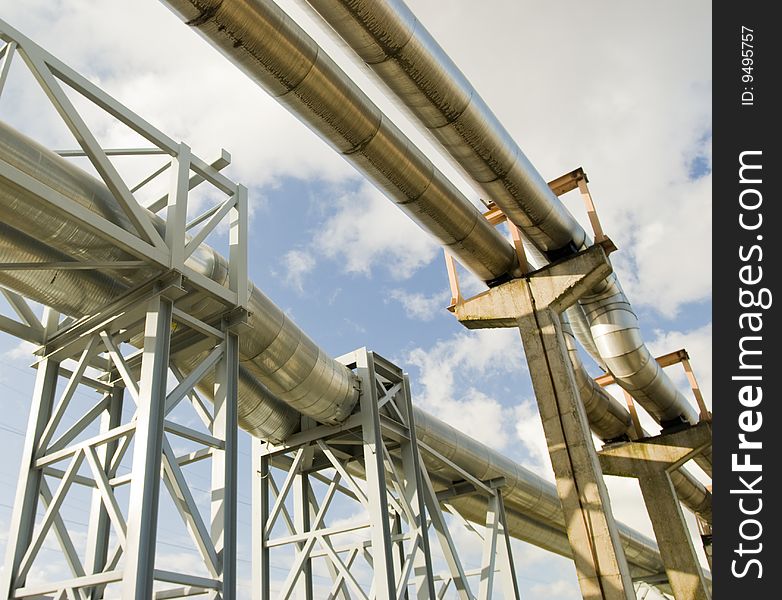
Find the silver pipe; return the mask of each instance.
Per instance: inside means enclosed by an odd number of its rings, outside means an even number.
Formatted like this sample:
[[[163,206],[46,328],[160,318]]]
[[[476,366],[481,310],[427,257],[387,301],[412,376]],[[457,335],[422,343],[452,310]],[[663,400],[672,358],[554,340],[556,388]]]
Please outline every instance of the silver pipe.
[[[241,378],[239,419],[249,432],[271,439],[283,440],[299,427],[300,412],[326,423],[338,423],[349,415],[358,398],[357,384],[354,376],[311,341],[273,302],[254,286],[250,286],[248,326],[253,334],[240,337]],[[57,215],[34,194],[5,181],[0,190],[0,221],[4,224],[1,248],[4,260],[19,260],[22,252],[28,262],[70,259],[81,260],[94,259],[102,261],[129,260],[133,257],[74,222]],[[13,167],[35,178],[42,184],[88,208],[119,226],[132,231],[132,226],[105,185],[72,164],[0,122],[0,158]],[[70,272],[0,271],[0,283],[69,315],[86,315],[114,299],[129,287],[149,279],[155,273],[148,268],[80,274]],[[187,266],[222,284],[226,282],[228,274],[227,261],[214,250],[203,243],[187,261]],[[199,297],[192,305],[195,316],[212,315],[217,308],[216,302]],[[163,233],[163,221],[152,214],[154,224]],[[208,380],[201,384],[211,391]]]
[[[567,316],[563,314],[561,318],[563,333],[580,398],[583,404],[592,430],[601,440],[615,440],[626,436],[631,424],[631,417],[629,411],[595,382],[586,370],[580,358],[574,334]]]
[[[168,4],[185,20],[265,88],[350,159],[396,199],[410,197],[402,191],[410,187],[410,171],[406,167],[401,171],[402,177],[389,178],[386,174],[398,171],[400,165],[426,160],[396,128],[393,135],[378,141],[377,136],[381,129],[368,133],[361,129],[364,121],[356,117],[346,118],[345,114],[371,115],[371,120],[392,126],[377,108],[318,47],[313,41],[274,4],[267,2],[238,1],[229,3],[170,0]],[[500,236],[449,183],[449,193],[427,209],[428,220],[418,222],[448,247],[453,238],[442,236],[442,223],[450,221],[453,207],[459,207],[474,214],[481,229],[490,229],[494,235]],[[385,150],[372,160],[373,168],[367,169],[364,152],[382,140]],[[328,97],[321,92],[316,103],[311,102],[310,78],[334,92]],[[481,247],[484,254],[500,250],[504,253],[511,249],[509,243],[492,238],[496,243]],[[607,410],[604,405],[610,399],[602,393],[603,402],[594,408],[601,414],[611,415],[618,414],[616,410]],[[427,169],[433,173],[433,181],[447,181],[429,162]],[[480,269],[473,270],[498,274],[488,264]],[[587,347],[591,347],[591,336],[582,335]],[[573,309],[579,326],[584,318]],[[361,149],[356,150],[355,140],[363,140]],[[612,437],[617,437],[617,424],[610,431]],[[598,399],[602,394],[596,392],[591,395]],[[479,259],[485,263],[486,255]]]
[[[536,544],[564,556],[573,556],[565,533],[565,521],[555,486],[498,452],[414,406],[414,418],[417,438],[419,442],[434,448],[447,459],[465,469],[478,479],[486,480],[502,477],[506,480],[502,490],[505,506],[526,521],[511,530],[535,531]],[[659,572],[662,567],[655,542],[622,524],[618,524],[628,560],[638,568],[650,572]],[[485,517],[485,500],[474,496],[454,500],[453,504],[463,514],[479,522]],[[430,473],[450,481],[459,480],[461,476],[424,451],[423,458]],[[539,520],[541,524],[529,523],[527,515]]]
[[[575,337],[581,345],[604,372],[608,372],[608,369],[599,353],[593,337],[589,323],[584,312],[583,307],[577,303],[570,306],[564,313],[571,325]]]
[[[316,367],[306,376],[294,366],[299,350],[285,361],[285,353],[270,352],[276,340],[297,337],[289,332],[296,325],[279,315],[279,309],[253,286],[249,330],[241,342],[240,392],[238,406],[241,427],[256,437],[277,440],[290,434],[297,427],[301,414],[290,405],[294,402],[322,422],[329,422],[329,415],[313,411],[309,401],[332,404],[332,415],[345,416],[345,389],[354,390],[352,373],[316,347],[318,356],[328,360],[333,372],[319,376]],[[419,410],[415,411],[423,441],[478,478],[504,476],[509,483],[509,505],[517,514],[510,532],[516,537],[563,553],[565,541],[563,519],[554,487],[507,458]],[[69,216],[55,216],[36,194],[0,176],[0,261],[97,260],[124,260],[130,258]],[[76,317],[88,314],[120,295],[124,290],[154,274],[148,270],[107,272],[96,273],[88,271],[51,272],[35,271],[0,271],[0,284]],[[0,160],[26,173],[41,183],[119,224],[126,226],[113,198],[101,182],[0,122]],[[644,537],[626,528],[622,530],[630,561],[642,569],[661,564],[656,547]],[[224,278],[225,260],[204,244],[187,265],[209,276]],[[280,400],[263,384],[268,382],[280,390],[312,385],[310,394],[292,400],[289,391]],[[480,503],[460,499],[468,517],[481,522],[486,514],[478,515]],[[189,371],[197,358],[192,357],[177,364],[184,372]],[[201,391],[211,398],[211,382],[207,380]],[[559,530],[559,538],[552,537],[551,530]],[[306,335],[298,332],[299,346]]]
[[[166,0],[166,4],[181,18],[299,118],[382,190],[408,215],[449,249],[467,267],[484,280],[493,280],[519,271],[513,248],[461,193],[385,115],[309,36],[278,7],[270,2],[206,0]]]
[[[447,246],[477,274],[489,272],[496,278],[495,264],[486,262],[493,252],[508,253],[509,243],[497,243],[496,236],[485,234],[482,239],[493,240],[491,244],[479,244],[480,254],[453,245],[454,235],[443,235],[443,223],[451,223],[454,208],[477,214],[476,228],[484,230],[487,224],[474,209],[387,119],[301,28],[273,3],[261,0],[238,0],[231,2],[212,0],[165,0],[166,4],[217,48],[338,150],[413,216],[415,220]],[[507,177],[516,177],[513,189],[545,190],[542,200],[532,194],[533,203],[503,209],[537,246],[545,249],[549,256],[556,255],[555,237],[547,241],[547,232],[568,229],[572,245],[579,246],[588,242],[586,235],[529,163],[506,132],[503,140],[518,158]],[[597,427],[601,436],[617,437],[621,424],[629,422],[629,416],[619,404],[595,385],[579,362],[575,366],[585,398],[591,399],[590,412],[601,423]],[[409,189],[422,189],[411,178],[410,164],[426,164],[433,177],[419,200],[410,201]],[[480,109],[476,113],[487,117],[486,126],[467,138],[474,141],[501,126],[473,89],[469,95]],[[426,204],[426,218],[411,208],[423,199],[435,183],[447,193],[437,194],[438,202]],[[425,57],[427,48],[440,49],[426,31],[416,25],[429,39],[419,50]],[[447,87],[454,82],[442,74],[430,88],[437,91],[436,83]],[[364,5],[365,15],[371,16],[374,8],[384,9],[382,2]],[[600,330],[601,340],[606,341],[623,335]],[[646,349],[643,345],[626,358],[641,357]],[[380,124],[375,131],[364,126],[367,119]],[[417,107],[426,107],[432,98],[418,98]],[[455,131],[474,121],[453,122]],[[689,407],[689,403],[674,389],[683,407]],[[526,213],[541,216],[530,224]],[[606,310],[603,314],[609,322],[615,311]],[[579,325],[584,321],[579,310],[574,321]],[[590,349],[591,341],[582,329],[582,337]],[[460,75],[454,81],[470,84]],[[661,403],[655,396],[656,403],[645,406],[655,408]],[[441,123],[437,132],[449,130]],[[468,154],[476,149],[462,148]],[[465,159],[475,166],[479,161]],[[688,477],[687,484],[698,483]],[[669,410],[676,412],[675,401]],[[686,493],[688,499],[697,495]],[[594,319],[591,332],[595,333]]]
[[[528,239],[551,260],[565,256],[589,244],[588,235],[559,200],[467,79],[402,0],[307,0],[323,19],[365,62],[461,167],[522,231]],[[697,415],[687,400],[675,387],[653,358],[640,337],[637,318],[614,275],[582,301],[598,351],[620,386],[629,391],[654,418],[664,424],[682,419],[693,423],[697,422]]]

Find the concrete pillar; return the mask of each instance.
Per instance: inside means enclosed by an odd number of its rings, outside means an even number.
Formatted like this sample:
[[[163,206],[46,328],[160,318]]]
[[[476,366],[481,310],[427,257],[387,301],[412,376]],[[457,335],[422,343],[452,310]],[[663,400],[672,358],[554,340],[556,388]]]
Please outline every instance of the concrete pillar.
[[[454,313],[467,328],[519,327],[548,446],[582,594],[586,600],[626,600],[635,598],[632,583],[616,523],[611,513],[610,504],[584,408],[578,394],[561,327],[559,315],[582,294],[610,274],[611,269],[602,247],[595,246],[573,257],[492,289],[455,306]]]
[[[681,431],[608,446],[600,452],[600,462],[605,473],[620,476],[637,478],[652,524],[671,588],[677,600],[708,600],[711,596],[687,528],[678,498],[671,482],[670,473],[711,444],[711,424],[703,421],[698,425]]]
[[[713,569],[712,562],[712,530],[711,525],[698,518],[698,522],[701,533],[701,540],[710,570]]]

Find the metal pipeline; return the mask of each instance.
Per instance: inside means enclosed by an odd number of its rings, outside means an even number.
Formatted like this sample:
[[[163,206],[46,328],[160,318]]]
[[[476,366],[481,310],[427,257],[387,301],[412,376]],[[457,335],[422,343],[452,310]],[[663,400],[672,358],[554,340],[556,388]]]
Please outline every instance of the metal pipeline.
[[[268,388],[298,392],[303,386],[310,386],[310,393],[298,399],[297,406],[323,423],[344,418],[355,400],[354,375],[311,342],[264,294],[252,287],[250,330],[240,338],[241,369],[238,408],[241,427],[256,437],[274,440],[284,438],[297,428],[301,414],[292,407],[297,397],[289,391],[277,398]],[[504,456],[416,408],[421,440],[478,478],[504,476],[509,485],[506,492],[512,516],[511,533],[522,540],[569,555],[559,501],[553,486]],[[56,215],[35,192],[0,175],[0,262],[11,261],[40,262],[56,260],[109,261],[131,258],[69,215]],[[89,314],[118,296],[129,287],[147,280],[155,271],[69,271],[53,273],[41,271],[0,271],[0,284],[76,317]],[[128,226],[112,195],[101,182],[0,122],[0,162],[5,170],[18,170],[32,177],[39,184],[57,192],[122,226]],[[659,572],[662,566],[654,542],[624,527],[622,533],[630,562],[644,572]],[[225,259],[204,244],[187,265],[219,281],[225,281]],[[299,339],[278,347],[313,345],[316,366],[310,369],[300,368],[299,350],[294,349],[292,355],[274,350],[277,339]],[[454,505],[468,517],[481,523],[486,513],[479,499],[454,498]],[[192,369],[196,356],[177,364],[185,373]],[[211,398],[211,381],[205,381],[201,391]],[[328,360],[326,374],[322,376],[316,365]],[[311,400],[331,408],[312,409]],[[453,479],[454,475],[442,470],[440,476]]]
[[[479,276],[497,278],[495,255],[506,257],[510,246],[480,215],[476,209],[453,187],[298,25],[273,3],[263,0],[164,0],[166,5],[327,141],[387,193],[423,227],[433,235]],[[617,345],[625,349],[633,331],[629,329],[610,329],[618,317],[627,315],[618,311],[616,303],[594,294],[583,300],[597,353],[625,387],[640,381],[639,401],[661,420],[672,420],[680,404],[694,423],[694,412],[658,366],[642,342],[618,357],[609,350]],[[586,235],[506,132],[501,138],[516,159],[508,173],[516,183],[507,189],[523,190],[533,201],[509,209],[496,201],[534,244],[544,250],[549,258],[557,255],[562,247],[554,243],[568,236],[558,234],[566,230],[574,248],[588,242]],[[469,84],[455,66],[424,86],[431,91],[415,103],[420,111],[436,121],[431,104],[435,95],[442,106],[451,106],[442,114],[463,115],[439,124],[435,132],[472,130],[464,139],[490,144],[490,132],[503,128],[472,89],[464,106],[478,107],[473,115],[472,109],[453,112],[454,104],[445,98]],[[592,427],[602,439],[613,439],[625,434],[630,419],[627,411],[593,382],[579,361],[574,366]],[[464,233],[443,235],[444,228],[453,231],[453,213],[471,215],[472,231],[484,231],[478,245],[453,245],[453,240]],[[681,493],[694,510],[702,510],[705,488],[691,476],[682,478]],[[412,32],[420,30],[429,40],[414,51],[425,57],[440,56],[445,62],[449,60],[427,32],[417,24],[404,39],[417,39]],[[468,145],[461,149],[464,162],[475,167],[480,161],[470,155],[478,150]],[[374,9],[386,10],[384,3],[368,3],[361,14],[370,19]],[[641,361],[644,372],[628,373],[621,367]],[[611,275],[597,292],[614,289],[617,280]],[[578,326],[584,321],[582,310],[576,308],[569,311]],[[419,175],[424,170],[432,175],[429,183],[422,187]],[[396,24],[390,12],[380,19],[392,29]],[[408,81],[403,100],[416,94]],[[445,97],[434,93],[440,86],[450,86]],[[346,17],[339,32],[352,30]],[[449,151],[459,148],[455,138],[450,138]],[[415,201],[411,190],[425,190]],[[385,61],[373,61],[370,66],[394,61],[387,56]],[[581,332],[589,350],[591,336]],[[642,396],[643,390],[652,390],[656,395]],[[493,158],[484,167],[498,167]],[[653,373],[654,381],[647,381],[646,371]],[[530,193],[543,190],[542,198]],[[390,36],[385,41],[397,39],[397,32]],[[417,206],[422,203],[426,208],[422,214]],[[366,122],[378,123],[374,130]],[[491,184],[492,194],[500,188]],[[452,71],[460,74],[451,81]],[[432,189],[441,190],[430,197]]]
[[[591,429],[603,440],[614,440],[626,436],[631,423],[631,417],[629,411],[599,386],[586,370],[580,358],[576,340],[569,321],[566,315],[561,315],[561,321],[569,358],[573,369],[576,386],[588,417]]]
[[[358,398],[357,384],[352,374],[331,358],[312,341],[263,293],[251,285],[248,324],[253,334],[240,337],[241,376],[239,417],[243,427],[252,433],[270,439],[283,440],[299,427],[300,412],[326,423],[338,423],[349,415]],[[29,262],[71,259],[104,261],[129,260],[133,257],[77,223],[57,215],[36,195],[6,180],[0,189],[0,220],[3,224],[0,246],[4,259],[20,261],[20,254]],[[41,184],[77,202],[119,226],[132,231],[129,221],[106,186],[77,167],[0,122],[0,159],[12,167],[34,178]],[[86,315],[114,299],[129,287],[143,282],[155,273],[148,269],[77,273],[66,271],[44,273],[33,271],[0,271],[0,283],[69,315]],[[202,244],[187,261],[188,266],[221,284],[226,282],[228,274],[227,262],[214,249]],[[196,316],[214,313],[215,304],[203,297],[194,304]],[[163,233],[161,218],[151,215],[154,224]],[[207,379],[201,385],[212,389]],[[192,365],[200,357],[191,357]]]
[[[346,42],[399,99],[458,164],[523,232],[525,236],[551,260],[571,254],[589,243],[587,234],[559,200],[467,79],[402,0],[307,0],[328,25]],[[581,301],[589,321],[597,350],[619,385],[628,391],[659,422],[664,424],[681,420],[697,423],[695,411],[658,365],[640,338],[638,320],[614,275]]]
[[[410,180],[418,171],[408,169],[407,165],[425,160],[406,138],[394,128],[395,136],[377,138],[383,128],[371,132],[363,130],[362,119],[346,119],[345,114],[359,114],[390,127],[388,120],[341,70],[323,53],[309,36],[272,3],[242,0],[228,3],[181,0],[166,1],[190,25],[194,27],[224,54],[316,131],[396,200],[410,198],[407,190],[420,188]],[[496,236],[483,236],[492,243],[481,246],[482,256],[468,255],[469,267],[485,279],[487,270],[496,278],[495,263],[483,262],[495,251],[504,256],[511,248],[475,209],[453,186],[437,183],[449,195],[438,195],[438,202],[430,204],[427,210],[428,220],[417,219],[423,228],[452,250],[451,237],[442,236],[443,223],[451,222],[453,209],[473,214],[471,219],[481,231],[489,227]],[[603,421],[596,431],[604,439],[614,439],[625,433],[629,417],[606,422],[619,411],[605,407],[611,397],[593,390],[589,393],[596,403],[589,406]],[[380,143],[385,150],[373,156],[371,169],[367,167],[367,151]],[[586,320],[579,308],[569,310],[578,326]],[[445,182],[444,176],[427,163],[434,182]],[[594,354],[599,355],[582,325],[583,338]],[[318,102],[313,102],[313,86],[326,86],[318,92]],[[364,140],[357,150],[355,140]],[[403,204],[403,208],[412,206],[414,201]],[[481,268],[474,269],[476,257]],[[460,260],[464,257],[457,251]]]
[[[288,108],[389,196],[407,214],[448,248],[464,265],[488,282],[519,271],[514,250],[456,188],[340,69],[299,26],[274,4],[241,0],[228,2],[220,0],[172,0],[165,3],[263,88]]]

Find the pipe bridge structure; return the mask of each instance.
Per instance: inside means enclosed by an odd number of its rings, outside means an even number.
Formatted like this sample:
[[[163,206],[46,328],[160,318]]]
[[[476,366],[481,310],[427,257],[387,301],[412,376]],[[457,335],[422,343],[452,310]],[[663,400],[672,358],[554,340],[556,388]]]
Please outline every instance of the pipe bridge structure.
[[[226,153],[209,163],[138,116],[4,21],[0,21],[0,95],[12,62],[30,72],[77,142],[79,149],[57,153],[0,121],[0,288],[13,315],[0,315],[0,330],[34,344],[36,376],[0,587],[0,597],[66,599],[237,598],[237,478],[252,477],[252,598],[521,598],[511,540],[519,539],[573,560],[584,599],[631,599],[651,585],[679,600],[710,598],[710,575],[700,566],[680,505],[697,514],[710,541],[711,490],[682,466],[692,459],[711,476],[711,418],[699,395],[699,411],[677,388],[642,341],[638,319],[607,258],[614,249],[594,217],[592,237],[559,200],[559,194],[578,187],[591,202],[583,171],[549,183],[542,178],[465,77],[401,0],[307,0],[314,14],[367,65],[386,89],[492,202],[483,215],[306,33],[271,0],[163,0],[184,23],[311,128],[444,247],[452,275],[455,260],[488,284],[487,291],[466,299],[455,289],[452,313],[467,328],[517,327],[523,344],[555,474],[556,485],[417,407],[404,369],[365,347],[333,359],[248,279],[247,189],[222,173],[231,157]],[[164,494],[171,499],[197,550],[203,574],[161,568],[155,561],[161,534],[159,507]],[[657,541],[614,520],[603,474],[638,478]],[[104,148],[71,98],[76,94],[147,141],[144,148]],[[78,490],[90,496],[86,552],[80,552],[62,508]],[[165,165],[139,181],[130,181],[114,167],[113,157],[164,157]],[[71,572],[65,580],[39,577],[46,541],[55,540]],[[608,394],[580,361],[584,349],[631,400],[629,408]],[[186,476],[189,465],[209,461],[211,474],[207,511]],[[469,565],[454,528],[467,528],[482,547],[480,565]],[[238,429],[252,436],[252,473],[237,471]],[[640,429],[633,400],[662,426],[658,435]],[[168,192],[142,203],[143,190],[167,177]],[[205,209],[192,198],[206,187],[218,201]],[[88,160],[97,177],[80,168],[74,157]],[[88,406],[79,404],[85,389],[96,399]],[[495,228],[507,221],[511,241]]]

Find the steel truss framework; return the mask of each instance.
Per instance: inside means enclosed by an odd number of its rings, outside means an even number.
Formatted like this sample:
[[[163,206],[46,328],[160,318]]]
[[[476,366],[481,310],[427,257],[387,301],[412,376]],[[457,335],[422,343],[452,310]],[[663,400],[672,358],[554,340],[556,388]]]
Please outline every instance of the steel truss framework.
[[[124,599],[173,598],[207,593],[220,598],[236,597],[236,402],[238,379],[238,335],[246,315],[247,285],[247,190],[218,172],[231,161],[226,152],[212,165],[193,155],[187,146],[172,140],[4,22],[0,21],[0,93],[6,81],[12,59],[18,53],[81,147],[61,154],[88,158],[135,229],[129,232],[3,162],[2,176],[42,197],[54,213],[65,214],[132,256],[135,260],[102,264],[74,260],[60,263],[3,263],[0,270],[42,270],[54,273],[72,269],[145,269],[150,278],[85,318],[63,317],[47,307],[41,320],[24,297],[2,288],[3,295],[16,316],[0,316],[0,329],[38,346],[37,373],[7,547],[6,565],[0,587],[2,597],[94,600],[117,588]],[[162,481],[179,513],[208,574],[202,577],[156,569],[157,515]],[[103,149],[65,90],[77,93],[147,140],[149,148]],[[229,278],[225,285],[217,284],[185,265],[187,258],[223,222],[228,224]],[[77,553],[75,535],[60,509],[79,485],[91,491],[86,551]],[[27,582],[32,568],[43,561],[40,551],[54,536],[72,574],[68,580]],[[135,185],[124,181],[109,157],[152,154],[171,159]],[[202,514],[185,475],[185,466],[204,460],[211,460],[210,514]],[[207,181],[223,199],[188,222],[189,191]],[[137,191],[167,172],[171,175],[169,192],[143,208],[136,199]],[[98,393],[98,401],[84,411],[73,398],[84,388]],[[186,425],[175,415],[189,403],[200,426]],[[194,367],[186,376],[174,364],[187,358]],[[126,456],[131,458],[130,473],[119,476],[118,468]],[[201,399],[195,386],[206,389],[214,406]],[[184,453],[174,451],[185,442],[198,449]],[[148,211],[165,217],[156,223]],[[121,494],[129,486],[126,503]]]
[[[229,598],[233,595],[235,555],[236,426],[235,403],[238,373],[236,323],[226,318],[210,337],[198,332],[198,347],[207,355],[186,378],[168,361],[182,355],[183,340],[190,349],[195,323],[183,323],[175,317],[174,299],[185,293],[176,277],[168,282],[156,282],[142,287],[94,318],[83,319],[48,339],[39,363],[9,539],[3,591],[10,598],[37,598],[51,593],[53,598],[101,598],[107,585],[119,581],[124,598],[150,598],[154,580],[179,585],[179,590],[169,587],[154,597],[169,598],[188,595],[199,589],[214,590]],[[155,569],[154,563],[161,478],[176,506],[211,577],[205,578]],[[86,557],[78,556],[67,522],[59,512],[74,484],[92,489]],[[49,533],[54,533],[71,570],[71,580],[27,584],[27,577]],[[205,458],[212,461],[211,518],[204,518],[194,499],[182,468]],[[99,399],[69,427],[61,427],[77,390],[83,386],[98,392]],[[183,425],[169,416],[183,400],[192,404],[206,431]],[[214,408],[208,407],[193,388],[210,371],[215,372]],[[201,447],[193,452],[176,455],[174,438],[182,438]],[[120,477],[116,469],[133,445],[131,473]],[[143,347],[126,353],[123,346],[143,334]],[[125,485],[131,485],[126,508],[116,492]],[[131,418],[123,418],[123,405],[130,399]],[[63,361],[76,357],[75,368],[65,368]],[[176,381],[168,393],[169,368]],[[98,435],[83,435],[97,424]],[[172,337],[172,324],[181,325]]]
[[[42,198],[55,213],[62,213],[134,257],[120,262],[1,263],[0,271],[39,270],[47,271],[148,269],[149,280],[84,318],[64,317],[48,307],[40,319],[24,296],[0,287],[13,315],[0,315],[0,330],[38,345],[35,384],[0,593],[8,597],[95,600],[117,589],[122,598],[174,598],[208,593],[217,598],[236,597],[236,399],[238,379],[238,338],[247,298],[247,190],[218,172],[231,161],[226,151],[210,165],[139,117],[0,19],[0,94],[5,86],[13,58],[20,57],[79,144],[79,149],[59,151],[63,157],[87,157],[133,226],[129,232],[4,163],[0,175]],[[363,349],[344,358],[359,373],[364,387],[359,411],[340,427],[320,427],[306,421],[302,433],[282,448],[256,442],[254,472],[268,474],[256,480],[254,502],[256,564],[254,594],[267,599],[270,591],[269,554],[276,548],[294,546],[296,558],[286,588],[313,598],[312,562],[326,558],[334,597],[389,598],[408,597],[411,582],[420,598],[442,598],[452,588],[460,598],[491,598],[499,572],[507,597],[518,597],[499,481],[479,482],[442,457],[435,457],[465,476],[458,493],[478,493],[487,497],[487,531],[483,535],[448,506],[447,493],[435,491],[416,443],[408,380],[396,366]],[[208,575],[201,577],[154,568],[161,481],[179,512]],[[70,97],[74,91],[151,143],[147,148],[103,148]],[[229,278],[223,287],[189,268],[185,262],[201,242],[226,220],[229,233]],[[439,502],[483,541],[483,565],[465,572]],[[91,494],[86,550],[78,553],[75,533],[61,511],[78,486]],[[65,581],[27,581],[32,568],[43,560],[39,553],[54,536],[71,573]],[[163,166],[137,182],[126,182],[112,163],[111,156],[170,156]],[[211,459],[211,503],[208,516],[201,513],[185,474],[187,465]],[[328,529],[336,495],[354,502],[368,513],[366,524]],[[206,181],[227,198],[194,218],[187,212],[191,190]],[[138,191],[168,172],[171,176],[169,192],[143,207],[136,198]],[[429,531],[438,539],[448,572],[434,574]],[[365,590],[350,570],[364,559],[373,572],[371,588]],[[189,405],[204,428],[183,424],[176,416],[179,405]],[[84,389],[99,393],[97,401],[84,410],[74,399]],[[366,534],[365,539],[344,549],[337,536],[349,532]],[[176,366],[177,361],[199,357],[186,376]],[[177,454],[175,439],[199,446],[196,450]],[[283,520],[289,535],[272,539],[271,533]],[[213,408],[200,397],[208,380]],[[272,474],[280,466],[287,472],[279,486]],[[121,476],[117,469],[130,457],[130,472]],[[296,498],[293,512],[284,503],[291,493]],[[206,298],[209,311],[192,312]],[[316,486],[325,484],[327,492],[318,500]],[[473,577],[480,578],[476,593],[469,586]],[[163,228],[147,211],[163,216]]]
[[[301,432],[280,446],[256,440],[253,449],[255,480],[253,484],[253,588],[256,600],[274,597],[392,599],[412,597],[443,598],[452,586],[460,599],[490,599],[501,586],[506,598],[519,598],[501,491],[503,481],[480,482],[466,474],[460,493],[479,493],[489,498],[485,533],[481,533],[452,510],[457,526],[465,525],[479,537],[484,548],[480,569],[466,572],[440,504],[448,508],[448,494],[436,491],[421,457],[425,449],[417,441],[407,376],[397,367],[375,353],[360,349],[338,359],[359,374],[362,391],[359,410],[340,426],[319,426],[305,420]],[[288,567],[281,581],[272,582],[272,554],[286,556]],[[448,572],[435,575],[430,534],[437,540]],[[329,577],[329,583],[318,590],[315,580],[319,569]],[[355,508],[345,519],[346,502]],[[459,468],[437,455],[450,469]],[[477,590],[470,578],[478,577]]]

